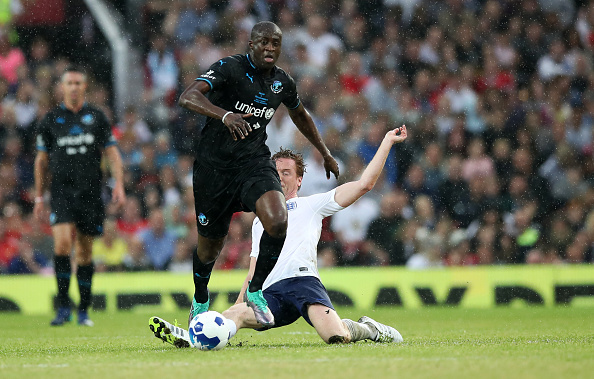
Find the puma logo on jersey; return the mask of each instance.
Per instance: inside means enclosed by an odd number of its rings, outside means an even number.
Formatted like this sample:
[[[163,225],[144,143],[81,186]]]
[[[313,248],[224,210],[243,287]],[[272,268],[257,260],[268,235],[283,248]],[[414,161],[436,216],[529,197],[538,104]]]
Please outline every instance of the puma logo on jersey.
[[[251,76],[247,73],[246,72],[246,76],[253,84],[253,77]]]

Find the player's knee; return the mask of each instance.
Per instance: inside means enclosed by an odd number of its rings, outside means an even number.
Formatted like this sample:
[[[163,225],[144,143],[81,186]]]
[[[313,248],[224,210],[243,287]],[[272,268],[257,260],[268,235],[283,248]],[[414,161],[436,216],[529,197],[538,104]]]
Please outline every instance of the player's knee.
[[[279,220],[274,220],[269,224],[267,232],[271,237],[276,238],[281,238],[285,237],[287,229],[288,224],[286,219],[281,219]]]
[[[326,342],[329,344],[345,344],[350,342],[347,337],[339,335],[333,335],[335,336],[331,336]]]
[[[222,312],[222,314],[225,318],[230,319],[234,319],[237,313],[233,308],[233,307],[230,308]]]
[[[69,256],[72,250],[73,244],[71,241],[65,240],[56,240],[54,244],[54,250],[56,255],[61,256]]]
[[[215,261],[219,255],[223,248],[226,238],[227,237],[218,238],[214,239],[198,236],[197,246],[196,253],[199,260],[204,264],[209,264]]]
[[[78,266],[82,265],[84,266],[92,264],[93,260],[92,259],[92,255],[89,251],[89,253],[83,254],[77,254],[76,258],[76,262]]]
[[[218,257],[221,251],[222,250],[215,246],[200,246],[196,251],[197,256],[200,261],[204,264],[209,264],[215,261]]]
[[[215,261],[217,258],[220,252],[218,251],[210,251],[206,250],[208,251],[199,251],[197,252],[198,258],[202,264],[209,264]]]

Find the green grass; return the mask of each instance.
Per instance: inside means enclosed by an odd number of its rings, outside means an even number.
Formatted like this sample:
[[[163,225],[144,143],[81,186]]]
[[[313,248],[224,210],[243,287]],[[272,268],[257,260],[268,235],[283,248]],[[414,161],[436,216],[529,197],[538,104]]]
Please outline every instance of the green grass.
[[[312,328],[302,320],[291,326],[262,333],[242,329],[228,347],[218,352],[204,352],[194,349],[177,349],[156,339],[148,329],[148,318],[153,314],[144,312],[91,313],[96,324],[94,328],[85,328],[72,324],[57,328],[49,328],[50,318],[7,314],[0,315],[0,378],[109,378],[258,378],[396,378],[588,378],[594,376],[594,309],[586,307],[525,308],[499,308],[487,310],[439,308],[416,310],[384,308],[365,313],[379,321],[395,326],[403,335],[404,343],[396,345],[362,342],[346,345],[325,345]],[[362,312],[350,309],[338,309],[340,316],[358,319]],[[157,314],[165,319],[185,321],[185,311],[174,314]]]

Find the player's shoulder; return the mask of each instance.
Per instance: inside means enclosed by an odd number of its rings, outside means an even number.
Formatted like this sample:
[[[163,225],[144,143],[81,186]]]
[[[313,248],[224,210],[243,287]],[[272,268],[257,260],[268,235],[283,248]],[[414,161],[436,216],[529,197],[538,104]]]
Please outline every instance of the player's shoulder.
[[[54,122],[63,123],[65,119],[64,116],[65,110],[62,105],[57,105],[49,110],[43,117],[42,120],[41,125],[45,124],[43,123]]]
[[[62,114],[66,111],[64,106],[62,105],[64,104],[59,104],[50,109],[46,114],[46,117],[49,117],[58,115]]]
[[[275,66],[275,79],[283,79],[287,81],[294,82],[294,80],[288,72],[287,72],[282,68],[278,66]]]
[[[331,190],[326,192],[314,194],[302,197],[298,197],[302,203],[306,203],[315,208],[320,206],[334,201],[334,197],[336,189]]]
[[[249,61],[246,55],[242,54],[236,54],[234,55],[229,56],[219,59],[216,63],[215,61],[214,65],[218,65],[223,68],[225,65],[229,65],[225,67],[233,67],[240,66],[242,67],[249,64]]]
[[[285,76],[290,77],[290,75],[281,67],[277,65],[275,67],[275,71],[276,75]]]
[[[86,102],[83,107],[82,110],[82,112],[89,113],[104,114],[104,112],[97,106],[91,103]]]
[[[89,103],[85,103],[85,104],[80,113],[82,116],[82,122],[90,125],[98,121],[102,123],[109,123],[109,119],[103,110],[99,107],[93,104]]]

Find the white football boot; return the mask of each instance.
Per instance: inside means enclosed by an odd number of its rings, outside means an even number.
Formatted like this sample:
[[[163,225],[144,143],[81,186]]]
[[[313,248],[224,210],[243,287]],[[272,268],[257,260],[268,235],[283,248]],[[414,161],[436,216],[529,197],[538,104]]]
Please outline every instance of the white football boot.
[[[367,325],[373,330],[377,331],[376,337],[371,339],[375,342],[386,343],[399,343],[403,341],[401,334],[394,328],[380,323],[366,316],[362,316],[358,321],[359,322]]]

